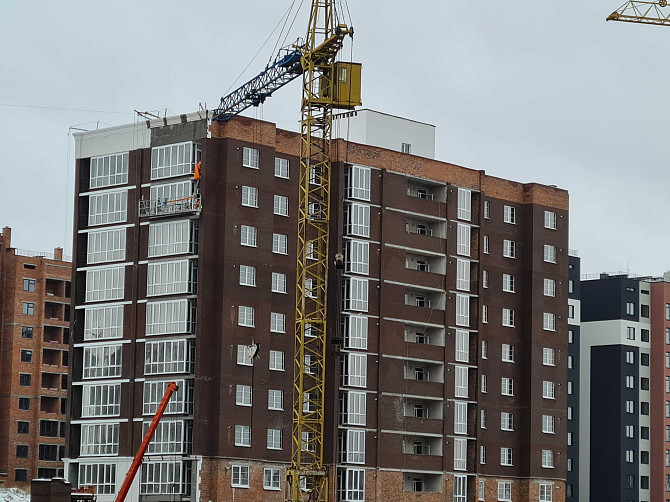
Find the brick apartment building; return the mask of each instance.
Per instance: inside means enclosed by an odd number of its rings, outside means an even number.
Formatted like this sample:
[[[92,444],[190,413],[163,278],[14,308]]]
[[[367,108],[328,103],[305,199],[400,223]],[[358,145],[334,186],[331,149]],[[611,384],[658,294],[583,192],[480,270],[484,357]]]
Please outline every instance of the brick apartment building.
[[[569,436],[569,457],[568,500],[596,502],[614,500],[641,502],[670,500],[670,274],[660,277],[635,277],[623,274],[608,274],[582,281],[579,290],[575,289],[581,301],[581,312],[575,311],[576,320],[570,322],[580,326],[569,349],[576,354],[569,369],[569,426],[575,434]]]
[[[327,359],[325,462],[330,465],[332,500],[563,501],[565,496],[568,269],[568,195],[564,190],[536,184],[521,184],[434,159],[434,129],[427,125],[364,110],[352,119],[350,142],[335,140],[332,188],[331,253],[344,252],[345,272],[332,271],[329,280],[330,339],[342,339]],[[299,150],[300,136],[267,122],[238,117],[226,124],[212,123],[204,113],[77,134],[73,355],[66,477],[75,485],[95,485],[100,502],[113,500],[169,379],[181,386],[160,426],[131,491],[132,501],[164,497],[197,500],[283,500],[284,472],[291,455],[292,377]],[[260,344],[259,358],[251,360],[248,347],[252,341]],[[196,161],[203,160],[201,182],[192,180]],[[301,370],[312,371],[311,360]]]
[[[63,260],[63,248],[55,248],[53,255],[23,251],[11,247],[11,228],[4,227],[0,237],[0,485],[29,490],[31,479],[63,476],[63,464],[66,424],[69,341],[70,292],[71,264]]]

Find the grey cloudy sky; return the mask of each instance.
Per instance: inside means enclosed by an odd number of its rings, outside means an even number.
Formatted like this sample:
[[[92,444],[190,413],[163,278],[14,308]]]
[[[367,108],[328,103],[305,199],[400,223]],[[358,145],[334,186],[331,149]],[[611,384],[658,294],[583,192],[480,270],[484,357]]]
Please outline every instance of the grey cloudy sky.
[[[437,125],[437,158],[517,181],[555,184],[571,192],[570,248],[580,250],[583,273],[628,270],[632,273],[658,275],[669,269],[670,238],[667,229],[670,144],[670,95],[667,91],[670,69],[666,62],[670,28],[608,22],[604,18],[624,0],[593,0],[586,2],[457,2],[452,0],[412,2],[348,0],[356,33],[352,58],[363,63],[363,97],[365,107]],[[58,245],[71,252],[71,213],[74,157],[70,126],[89,129],[135,121],[133,110],[168,110],[169,115],[195,111],[200,101],[212,108],[249,62],[291,4],[290,0],[161,1],[67,2],[3,0],[0,11],[0,226],[11,225],[15,247],[47,251]],[[295,81],[250,115],[276,122],[280,127],[297,129],[300,86]],[[266,65],[276,39],[274,35],[244,75],[248,80]],[[304,35],[307,14],[305,1],[288,41]],[[27,107],[71,108],[79,111]]]

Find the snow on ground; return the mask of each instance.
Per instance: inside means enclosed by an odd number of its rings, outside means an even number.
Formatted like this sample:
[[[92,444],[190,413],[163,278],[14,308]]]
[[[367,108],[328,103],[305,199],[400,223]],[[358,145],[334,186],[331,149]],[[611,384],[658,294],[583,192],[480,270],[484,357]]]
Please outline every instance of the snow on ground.
[[[30,494],[16,488],[0,488],[0,502],[30,502]]]

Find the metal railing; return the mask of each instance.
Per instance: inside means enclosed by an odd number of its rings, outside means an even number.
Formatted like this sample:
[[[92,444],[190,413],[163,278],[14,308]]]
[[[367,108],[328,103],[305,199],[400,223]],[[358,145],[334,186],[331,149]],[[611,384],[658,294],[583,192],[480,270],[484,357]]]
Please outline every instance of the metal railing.
[[[139,217],[166,215],[193,212],[200,212],[202,207],[200,194],[196,194],[181,199],[171,200],[164,199],[160,200],[140,200],[139,213]]]
[[[15,255],[38,258],[44,258],[52,260],[56,260],[54,253],[45,252],[39,251],[34,251],[22,249],[14,248]],[[67,261],[72,262],[72,256],[63,254],[62,261]]]

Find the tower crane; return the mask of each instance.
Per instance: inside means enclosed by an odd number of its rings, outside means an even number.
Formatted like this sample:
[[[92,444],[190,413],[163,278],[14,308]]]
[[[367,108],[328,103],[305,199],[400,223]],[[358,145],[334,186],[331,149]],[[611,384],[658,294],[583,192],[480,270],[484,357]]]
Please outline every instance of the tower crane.
[[[248,107],[260,104],[276,90],[302,75],[301,132],[297,241],[296,314],[293,371],[292,462],[286,473],[285,498],[286,502],[326,502],[328,498],[328,473],[324,460],[324,400],[327,348],[327,279],[329,267],[329,228],[330,224],[332,109],[353,109],[360,104],[361,64],[336,61],[346,36],[353,37],[353,28],[344,24],[337,13],[335,0],[312,0],[306,37],[303,43],[298,43],[257,76],[223,98],[213,116],[214,120],[227,121]]]
[[[630,0],[623,5],[607,17],[607,21],[618,21],[645,24],[660,25],[670,26],[670,8],[667,12],[662,9],[668,5],[667,0],[649,1],[644,1]]]

